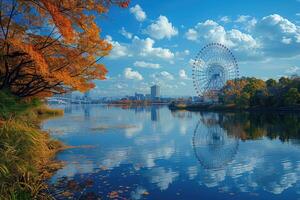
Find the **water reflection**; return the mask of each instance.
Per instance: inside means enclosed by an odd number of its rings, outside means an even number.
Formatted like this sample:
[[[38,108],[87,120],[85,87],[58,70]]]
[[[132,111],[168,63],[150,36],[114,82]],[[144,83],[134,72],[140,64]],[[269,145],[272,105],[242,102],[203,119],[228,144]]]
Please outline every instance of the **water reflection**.
[[[151,120],[154,121],[158,121],[159,119],[159,108],[156,106],[152,106],[151,109]]]
[[[85,119],[89,119],[90,115],[90,110],[91,106],[88,104],[83,104],[82,107],[83,107]]]
[[[221,168],[227,165],[231,161],[232,161],[238,150],[239,143],[239,139],[235,137],[228,135],[226,131],[220,127],[217,123],[212,123],[212,121],[216,121],[218,119],[211,119],[209,123],[203,123],[207,128],[200,128],[203,122],[199,121],[194,131],[193,139],[193,146],[196,158],[197,158],[202,166],[207,169],[216,169]]]
[[[270,139],[278,139],[284,142],[290,142],[291,138],[292,139],[300,140],[300,114],[294,113],[233,113],[223,113],[219,116],[224,120],[220,120],[220,126],[234,134],[239,137],[243,140],[253,140],[260,139],[264,137],[268,137]]]
[[[182,112],[170,112],[167,107],[142,107],[136,108],[130,107],[122,108],[92,105],[76,105],[69,108],[64,117],[48,120],[43,127],[51,131],[53,135],[67,144],[75,146],[89,145],[93,148],[80,148],[70,149],[60,153],[57,157],[66,163],[65,167],[57,172],[52,178],[50,190],[57,195],[57,199],[67,199],[60,191],[65,191],[71,193],[68,198],[76,199],[85,198],[95,199],[100,198],[108,199],[117,195],[121,199],[197,199],[201,196],[212,199],[296,199],[300,192],[300,150],[299,145],[300,119],[298,114],[259,114]]]
[[[73,109],[72,108],[72,104],[68,105],[67,104],[64,108],[64,113],[67,114],[71,114]]]

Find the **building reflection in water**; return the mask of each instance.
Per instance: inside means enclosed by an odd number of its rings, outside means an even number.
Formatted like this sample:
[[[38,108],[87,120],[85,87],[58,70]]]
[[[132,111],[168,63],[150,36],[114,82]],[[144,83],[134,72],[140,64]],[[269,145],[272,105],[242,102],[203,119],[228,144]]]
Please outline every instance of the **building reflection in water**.
[[[82,107],[83,107],[85,119],[89,119],[90,117],[90,105],[88,104],[83,104]]]
[[[65,106],[64,109],[64,113],[67,114],[72,114],[72,109],[73,111],[72,106],[72,104],[69,104]]]
[[[64,113],[67,114],[71,114],[75,112],[81,112],[83,109],[82,104],[67,104],[64,108]]]
[[[178,110],[180,111],[171,111],[171,113],[174,118],[185,119],[192,119],[193,114],[194,115],[198,115],[200,113],[193,113],[188,111],[182,110]]]
[[[159,111],[159,107],[155,106],[151,106],[151,120],[154,121],[158,121],[160,118]]]
[[[206,169],[219,169],[224,167],[233,160],[238,150],[239,142],[239,138],[229,135],[226,130],[220,127],[218,123],[218,115],[213,115],[208,118],[202,119],[198,122],[194,131],[193,138],[193,147],[196,158],[197,158],[202,166]],[[202,129],[201,125],[204,126],[206,127]]]

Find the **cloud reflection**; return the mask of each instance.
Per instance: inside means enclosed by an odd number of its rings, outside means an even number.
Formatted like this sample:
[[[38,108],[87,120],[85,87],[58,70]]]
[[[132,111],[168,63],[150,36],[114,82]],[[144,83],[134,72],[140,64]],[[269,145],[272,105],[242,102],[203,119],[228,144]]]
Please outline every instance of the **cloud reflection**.
[[[149,174],[150,182],[155,184],[161,189],[159,190],[164,190],[168,189],[169,185],[179,176],[178,172],[175,172],[171,169],[169,169],[167,170],[162,167],[157,167],[159,168],[155,168],[151,169]]]
[[[195,184],[199,187],[208,187],[228,194],[237,191],[250,193],[259,192],[263,190],[275,195],[279,195],[290,189],[300,192],[300,147],[291,143],[283,143],[277,139],[273,140],[264,137],[259,140],[245,140],[250,136],[243,132],[243,142],[238,139],[241,122],[235,119],[229,128],[223,124],[222,114],[210,113],[196,113],[186,112],[172,113],[168,110],[163,108],[136,110],[126,110],[114,108],[97,110],[92,108],[88,119],[84,119],[84,112],[74,111],[67,113],[64,119],[49,121],[47,128],[59,127],[57,131],[65,131],[63,135],[55,134],[66,140],[69,145],[85,145],[95,141],[97,147],[89,150],[69,150],[60,154],[59,158],[67,161],[66,166],[57,172],[54,178],[67,176],[71,178],[79,174],[96,173],[103,167],[112,171],[127,168],[136,172],[138,177],[149,190],[155,188],[164,191],[168,190],[172,183],[185,184]],[[85,132],[96,124],[135,124],[135,126],[124,129],[116,129],[112,132],[104,130],[105,134],[96,134],[92,132]],[[130,194],[131,199],[141,199],[146,188],[136,184]],[[116,121],[107,120],[108,116],[112,119],[120,119]],[[126,177],[120,177],[126,182]],[[195,158],[195,154],[199,160],[201,164]],[[237,119],[243,119],[240,115]],[[244,123],[247,125],[252,123]]]

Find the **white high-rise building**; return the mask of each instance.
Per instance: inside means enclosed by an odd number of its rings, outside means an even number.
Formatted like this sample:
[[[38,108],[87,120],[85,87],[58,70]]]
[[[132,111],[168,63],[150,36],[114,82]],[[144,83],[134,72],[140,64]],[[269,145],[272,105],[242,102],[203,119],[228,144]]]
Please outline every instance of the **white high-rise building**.
[[[151,98],[153,99],[161,97],[160,96],[160,87],[157,85],[153,85],[151,88]]]

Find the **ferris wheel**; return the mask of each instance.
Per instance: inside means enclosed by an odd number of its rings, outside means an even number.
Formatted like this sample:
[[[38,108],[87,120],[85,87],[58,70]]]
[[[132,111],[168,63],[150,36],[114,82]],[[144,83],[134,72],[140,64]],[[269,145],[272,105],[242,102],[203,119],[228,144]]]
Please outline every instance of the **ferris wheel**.
[[[219,43],[210,43],[201,49],[192,63],[193,67],[193,83],[198,96],[203,97],[215,98],[228,80],[233,80],[239,78],[239,71],[237,62],[233,54],[226,46]]]

